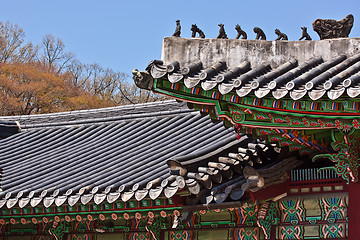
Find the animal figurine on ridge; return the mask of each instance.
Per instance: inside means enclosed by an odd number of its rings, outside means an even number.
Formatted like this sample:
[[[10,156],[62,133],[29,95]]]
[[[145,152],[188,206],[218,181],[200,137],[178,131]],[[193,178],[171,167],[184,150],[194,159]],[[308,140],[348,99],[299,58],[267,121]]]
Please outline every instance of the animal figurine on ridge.
[[[240,39],[247,39],[247,35],[245,31],[244,32],[238,24],[235,26],[235,28],[237,31],[237,35],[235,39],[239,39],[241,35],[243,37]]]
[[[266,40],[266,36],[261,28],[257,27],[254,27],[253,31],[257,34],[255,40]]]
[[[307,27],[301,27],[302,31],[302,35],[300,39],[299,37],[299,41],[300,41],[305,38],[305,40],[312,40],[312,38],[310,36],[307,32]]]
[[[202,30],[199,29],[196,24],[193,24],[191,28],[192,34],[192,38],[195,38],[196,37],[196,33],[198,33],[200,38],[205,38],[205,35]]]
[[[227,35],[224,28],[224,24],[218,24],[219,28],[220,27],[218,36],[215,38],[222,39],[228,39]]]
[[[282,33],[279,29],[275,29],[275,34],[278,35],[277,39],[275,39],[276,41],[281,40],[288,40],[288,38],[286,34]]]

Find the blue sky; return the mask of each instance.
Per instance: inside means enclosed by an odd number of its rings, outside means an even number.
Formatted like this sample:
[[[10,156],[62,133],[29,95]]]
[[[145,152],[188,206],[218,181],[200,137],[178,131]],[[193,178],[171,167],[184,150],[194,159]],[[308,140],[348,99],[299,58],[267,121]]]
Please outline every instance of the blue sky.
[[[311,37],[315,40],[319,39],[318,35],[312,30],[312,22],[318,18],[341,19],[350,13],[354,15],[355,21],[350,37],[360,37],[360,10],[358,1],[304,0],[299,1],[287,0],[248,1],[234,0],[217,1],[185,0],[178,1],[152,0],[114,1],[106,0],[30,0],[1,0],[0,21],[8,21],[22,27],[26,34],[26,40],[39,44],[44,36],[49,33],[63,40],[67,50],[72,52],[82,63],[98,63],[102,66],[130,74],[133,68],[144,69],[151,60],[161,58],[161,47],[163,38],[172,35],[175,29],[175,21],[180,18],[182,27],[182,37],[191,37],[190,26],[195,23],[204,32],[207,38],[215,38],[218,33],[218,23],[224,23],[228,38],[235,38],[236,34],[234,27],[238,23],[247,33],[249,39],[254,39],[255,35],[252,30],[255,26],[261,27],[269,40],[276,39],[274,29],[278,28],[289,36],[289,40],[297,40],[301,35],[300,27],[306,26]]]

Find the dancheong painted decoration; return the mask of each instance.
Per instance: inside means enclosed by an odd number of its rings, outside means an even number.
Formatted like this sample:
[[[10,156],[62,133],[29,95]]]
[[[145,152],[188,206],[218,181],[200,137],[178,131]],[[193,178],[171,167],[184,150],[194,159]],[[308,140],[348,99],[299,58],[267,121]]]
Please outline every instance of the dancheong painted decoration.
[[[91,110],[27,116],[0,116],[0,239],[8,240],[25,239],[89,240],[112,239],[245,239],[357,239],[357,229],[360,224],[359,150],[360,136],[360,40],[346,37],[316,41],[289,41],[284,38],[280,41],[229,39],[222,37],[210,40],[203,37],[187,39],[180,37],[180,20],[174,36],[163,39],[162,60],[151,61],[145,71],[133,70],[134,80],[137,86],[171,98],[165,101]],[[337,25],[343,21],[317,19],[316,25],[324,36],[331,36],[321,23],[328,22]],[[350,28],[345,24],[344,31]]]

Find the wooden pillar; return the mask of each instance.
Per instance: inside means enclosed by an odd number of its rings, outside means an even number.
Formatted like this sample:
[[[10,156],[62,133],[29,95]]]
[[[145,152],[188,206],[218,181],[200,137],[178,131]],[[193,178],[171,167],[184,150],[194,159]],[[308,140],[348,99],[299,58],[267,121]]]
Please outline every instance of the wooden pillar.
[[[348,239],[357,239],[359,238],[360,218],[360,185],[359,181],[354,183],[352,181],[349,185],[349,192],[348,213]]]

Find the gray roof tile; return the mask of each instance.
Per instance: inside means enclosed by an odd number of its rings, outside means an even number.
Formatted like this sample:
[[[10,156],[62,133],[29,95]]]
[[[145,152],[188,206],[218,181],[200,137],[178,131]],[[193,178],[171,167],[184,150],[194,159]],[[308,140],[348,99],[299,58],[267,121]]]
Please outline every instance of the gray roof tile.
[[[47,205],[64,203],[64,196],[68,204],[74,204],[79,201],[84,202],[92,201],[93,194],[88,195],[92,190],[97,189],[99,194],[115,194],[122,189],[121,198],[127,200],[130,196],[128,192],[133,188],[134,184],[139,184],[138,189],[142,191],[148,183],[154,180],[167,179],[170,175],[166,161],[171,158],[192,153],[212,147],[214,143],[237,141],[233,130],[224,128],[221,122],[215,124],[207,117],[187,108],[185,104],[181,104],[174,101],[162,102],[95,110],[28,116],[3,117],[3,119],[19,120],[22,125],[27,130],[0,140],[0,167],[2,171],[0,200],[15,199],[18,194],[23,193],[18,202],[23,208],[26,203],[25,198],[29,197],[31,205],[43,204]],[[17,204],[12,201],[0,201],[10,207]],[[108,111],[110,115],[105,118],[101,116]],[[57,196],[53,200],[49,199],[55,192]],[[97,196],[97,202],[106,198]],[[77,193],[82,193],[80,198],[75,197]],[[112,189],[107,193],[103,192],[107,189]],[[69,117],[76,119],[66,121]],[[158,106],[162,111],[155,110]],[[154,185],[152,190],[158,186]],[[71,193],[68,197],[69,189]]]
[[[171,65],[180,65],[176,62],[166,66],[162,61],[152,61],[148,68],[153,78],[161,78],[165,76],[171,83],[182,82],[187,88],[200,87],[206,91],[217,88],[221,94],[227,94],[232,91],[241,97],[252,94],[261,99],[271,93],[274,98],[279,99],[288,95],[294,100],[298,100],[307,96],[312,100],[316,100],[327,97],[332,100],[338,99],[346,92],[349,97],[354,98],[360,94],[360,80],[359,76],[360,68],[360,54],[355,54],[350,56],[342,55],[336,57],[328,61],[324,62],[322,58],[312,58],[300,65],[296,59],[292,60],[272,69],[269,64],[263,64],[252,69],[247,61],[240,63],[238,67],[226,69],[226,62],[221,62],[215,63],[211,68],[203,69],[201,62],[196,62],[178,69],[167,67]],[[172,72],[167,70],[172,68]]]
[[[160,196],[171,197],[180,189],[185,189],[191,194],[190,203],[195,204],[200,201],[204,203],[239,200],[247,189],[255,191],[275,183],[271,180],[277,174],[293,169],[301,163],[297,158],[278,159],[278,149],[245,135],[238,140],[233,129],[226,129],[220,121],[216,123],[212,122],[208,116],[203,116],[198,112],[188,109],[185,104],[168,101],[148,104],[135,105],[104,109],[31,116],[19,116],[12,118],[19,120],[26,129],[0,141],[0,167],[1,171],[0,188],[0,208],[5,206],[9,208],[16,206],[23,207],[28,205],[35,206],[41,204],[45,206],[68,204],[72,206],[78,203],[86,204],[93,201],[97,204],[102,202],[127,201],[132,198],[139,200],[146,198],[156,199]],[[263,176],[264,169],[271,168],[279,170]],[[249,174],[255,174],[256,181],[249,180]],[[71,116],[74,120],[64,121],[63,116]],[[102,117],[105,112],[109,113],[108,117]],[[36,123],[29,124],[34,118]],[[255,170],[249,166],[262,169]]]

